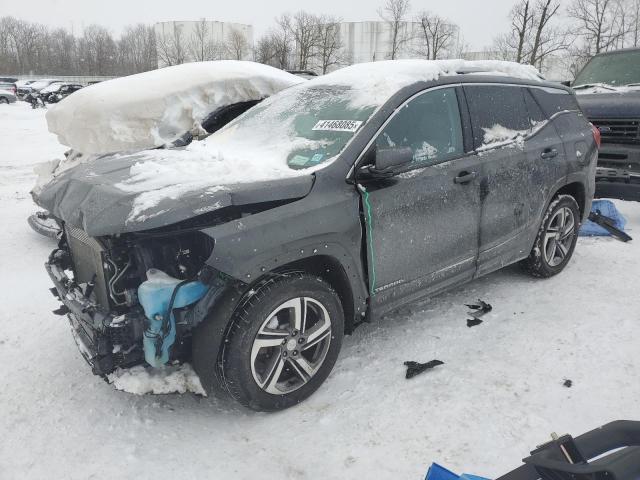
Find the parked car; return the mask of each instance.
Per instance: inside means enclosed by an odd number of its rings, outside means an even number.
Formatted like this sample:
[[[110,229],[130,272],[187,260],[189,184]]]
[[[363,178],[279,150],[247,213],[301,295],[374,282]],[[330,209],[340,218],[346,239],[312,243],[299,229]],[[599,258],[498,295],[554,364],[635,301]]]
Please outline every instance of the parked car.
[[[18,80],[17,78],[11,77],[0,77],[0,83],[6,83],[15,84]]]
[[[600,131],[602,138],[602,147],[599,154],[596,196],[640,201],[640,48],[631,48],[595,55],[576,77],[573,86],[577,93],[580,106],[590,120]]]
[[[40,93],[45,101],[45,102],[50,103],[57,103],[71,94],[83,88],[83,85],[79,84],[60,82],[56,82],[42,89]]]
[[[310,70],[287,70],[287,72],[305,79],[306,80],[314,78],[318,76],[318,74]]]
[[[574,251],[579,226],[589,213],[594,187],[598,135],[581,112],[571,89],[539,81],[530,68],[502,62],[433,62],[416,60],[355,65],[292,87],[261,102],[205,140],[184,148],[146,151],[78,165],[48,184],[35,199],[64,222],[64,232],[46,267],[68,314],[81,352],[98,375],[145,362],[156,367],[172,361],[192,361],[207,392],[225,392],[247,407],[268,412],[289,407],[307,398],[325,381],[336,361],[345,333],[402,305],[461,284],[519,261],[535,277],[550,277],[563,271]]]
[[[18,86],[17,91],[19,97],[23,98],[30,93],[34,92],[38,92],[52,84],[61,81],[54,79],[40,79],[24,85]]]
[[[0,79],[0,90],[11,93],[14,97],[17,96],[17,91],[16,84],[12,82],[8,82],[2,81]]]
[[[6,104],[15,103],[17,99],[17,98],[14,92],[10,90],[7,90],[3,88],[3,84],[0,83],[0,104]]]

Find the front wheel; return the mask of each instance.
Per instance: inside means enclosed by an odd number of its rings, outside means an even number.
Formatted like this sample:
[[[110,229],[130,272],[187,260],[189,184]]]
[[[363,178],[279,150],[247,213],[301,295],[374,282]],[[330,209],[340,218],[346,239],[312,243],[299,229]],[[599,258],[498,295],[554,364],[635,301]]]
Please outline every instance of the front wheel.
[[[574,198],[568,195],[561,195],[551,202],[543,220],[530,255],[524,262],[525,269],[534,276],[546,278],[556,275],[564,269],[572,257],[577,241],[580,224],[579,206]]]
[[[255,288],[236,309],[224,339],[220,364],[222,387],[242,404],[257,411],[274,411],[284,409],[301,402],[317,390],[327,377],[335,364],[340,350],[344,331],[344,316],[338,295],[326,282],[317,277],[301,273],[289,273],[271,278]],[[202,368],[204,363],[194,357],[194,362]]]

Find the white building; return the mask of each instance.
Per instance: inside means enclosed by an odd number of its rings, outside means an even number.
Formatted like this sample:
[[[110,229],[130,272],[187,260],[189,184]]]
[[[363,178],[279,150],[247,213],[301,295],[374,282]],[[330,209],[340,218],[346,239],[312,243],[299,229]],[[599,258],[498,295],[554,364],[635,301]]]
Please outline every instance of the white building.
[[[155,31],[158,54],[158,67],[194,61],[233,59],[238,60],[251,60],[253,44],[253,27],[249,25],[236,23],[213,21],[204,19],[193,21],[170,21],[156,23],[154,27]]]
[[[344,22],[340,24],[340,33],[344,50],[344,55],[349,63],[359,63],[391,59],[392,49],[392,30],[389,23],[382,21],[366,21],[364,22]],[[400,41],[399,49],[396,55],[396,59],[419,57],[422,45],[419,32],[420,24],[416,22],[402,22],[399,34]]]

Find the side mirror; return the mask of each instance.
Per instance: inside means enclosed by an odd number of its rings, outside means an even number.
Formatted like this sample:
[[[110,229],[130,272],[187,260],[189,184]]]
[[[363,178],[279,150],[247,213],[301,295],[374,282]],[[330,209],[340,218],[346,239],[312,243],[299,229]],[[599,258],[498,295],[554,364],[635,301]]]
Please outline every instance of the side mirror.
[[[411,148],[407,147],[397,148],[399,147],[393,147],[389,148],[378,148],[375,152],[375,170],[379,172],[391,172],[398,167],[407,165],[413,161],[413,152]]]

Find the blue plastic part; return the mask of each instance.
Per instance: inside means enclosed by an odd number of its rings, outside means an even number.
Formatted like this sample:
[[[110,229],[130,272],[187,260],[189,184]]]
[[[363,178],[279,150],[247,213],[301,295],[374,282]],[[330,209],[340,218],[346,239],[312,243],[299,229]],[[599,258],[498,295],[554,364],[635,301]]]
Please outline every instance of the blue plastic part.
[[[591,212],[600,211],[601,214],[610,218],[615,222],[615,227],[623,231],[626,225],[627,221],[621,213],[617,209],[614,203],[609,200],[593,200]],[[587,220],[582,226],[579,232],[579,236],[612,236],[607,230],[591,221]]]
[[[175,343],[176,333],[175,318],[172,312],[169,317],[169,330],[165,336],[162,332],[162,324],[167,315],[171,298],[175,289],[182,281],[169,276],[158,270],[151,270],[147,273],[148,279],[138,287],[138,298],[148,320],[148,325],[143,337],[143,348],[146,362],[153,367],[160,367],[169,361],[169,349]],[[181,285],[174,299],[173,308],[183,308],[196,302],[202,298],[209,288],[198,280]],[[157,342],[161,342],[161,349],[157,348]]]
[[[489,480],[484,477],[480,477],[475,475],[467,474],[460,475],[460,476],[441,466],[439,464],[433,463],[429,469],[425,478],[425,480]]]
[[[429,469],[425,478],[425,480],[458,480],[459,476],[458,475],[439,465],[440,464],[433,463]]]

